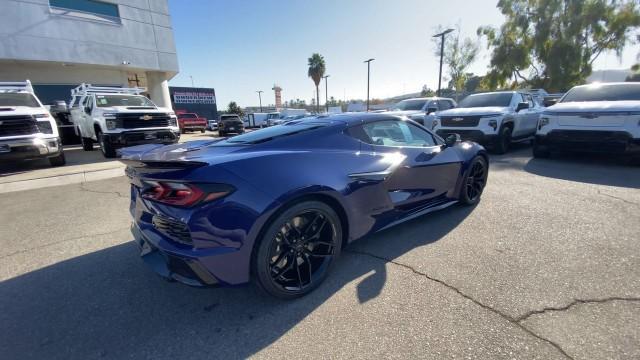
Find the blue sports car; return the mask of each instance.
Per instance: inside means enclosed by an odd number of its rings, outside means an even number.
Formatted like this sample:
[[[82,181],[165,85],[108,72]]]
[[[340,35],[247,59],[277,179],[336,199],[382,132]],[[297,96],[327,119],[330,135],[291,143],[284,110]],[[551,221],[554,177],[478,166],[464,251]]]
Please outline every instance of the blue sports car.
[[[162,277],[195,286],[234,285],[252,281],[269,294],[286,299],[298,297],[310,292],[322,282],[345,245],[366,235],[456,203],[476,204],[479,200],[488,177],[488,159],[484,148],[472,142],[460,142],[458,136],[452,135],[444,140],[411,120],[383,113],[355,113],[303,119],[225,139],[205,140],[167,146],[152,143],[120,150],[131,182],[130,212],[133,217],[132,231],[140,248],[142,258]]]

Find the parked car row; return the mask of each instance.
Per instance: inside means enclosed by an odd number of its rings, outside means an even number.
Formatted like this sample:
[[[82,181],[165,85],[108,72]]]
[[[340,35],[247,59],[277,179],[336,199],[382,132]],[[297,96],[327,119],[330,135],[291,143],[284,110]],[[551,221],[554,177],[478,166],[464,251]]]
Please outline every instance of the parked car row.
[[[389,114],[405,116],[425,126],[444,138],[452,134],[458,134],[462,139],[477,142],[500,154],[506,153],[512,143],[529,141],[534,143],[534,157],[547,157],[558,151],[577,151],[626,153],[636,156],[640,156],[640,83],[626,82],[576,86],[564,94],[549,94],[540,88],[533,91],[504,91],[473,94],[466,97],[458,104],[447,98],[417,98],[404,100],[388,110]]]

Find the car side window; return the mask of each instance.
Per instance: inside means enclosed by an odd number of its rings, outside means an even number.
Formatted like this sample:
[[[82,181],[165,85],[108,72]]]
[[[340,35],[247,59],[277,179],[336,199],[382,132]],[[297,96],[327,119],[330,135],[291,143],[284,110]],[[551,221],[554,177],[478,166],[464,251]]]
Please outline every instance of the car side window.
[[[531,95],[529,94],[527,94],[526,96],[525,94],[526,100],[529,104],[529,107],[532,108],[535,106],[535,103]]]
[[[427,131],[411,123],[399,120],[382,121],[374,122],[362,125],[362,130],[366,136],[357,137],[361,140],[376,145],[396,147],[422,147],[437,146],[436,142],[433,136]]]
[[[451,104],[449,101],[443,100],[439,100],[438,103],[440,112],[441,111],[446,110],[452,108]]]

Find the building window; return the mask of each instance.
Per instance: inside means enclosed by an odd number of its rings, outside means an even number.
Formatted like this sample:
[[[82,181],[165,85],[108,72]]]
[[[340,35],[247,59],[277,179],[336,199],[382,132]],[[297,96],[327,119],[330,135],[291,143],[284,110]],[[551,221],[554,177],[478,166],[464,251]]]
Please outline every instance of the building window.
[[[50,7],[57,15],[68,15],[84,17],[88,19],[114,21],[120,22],[120,16],[117,4],[93,0],[49,0]]]

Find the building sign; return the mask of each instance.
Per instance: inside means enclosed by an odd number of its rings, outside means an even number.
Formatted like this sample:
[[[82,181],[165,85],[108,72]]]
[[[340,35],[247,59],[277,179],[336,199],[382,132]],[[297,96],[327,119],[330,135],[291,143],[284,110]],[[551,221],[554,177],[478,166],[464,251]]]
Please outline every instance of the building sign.
[[[186,112],[195,113],[208,119],[218,119],[215,91],[213,88],[172,87],[170,86],[169,90],[174,111],[179,112]]]
[[[173,96],[173,102],[176,104],[216,104],[215,93],[213,92],[191,91],[174,91]]]

